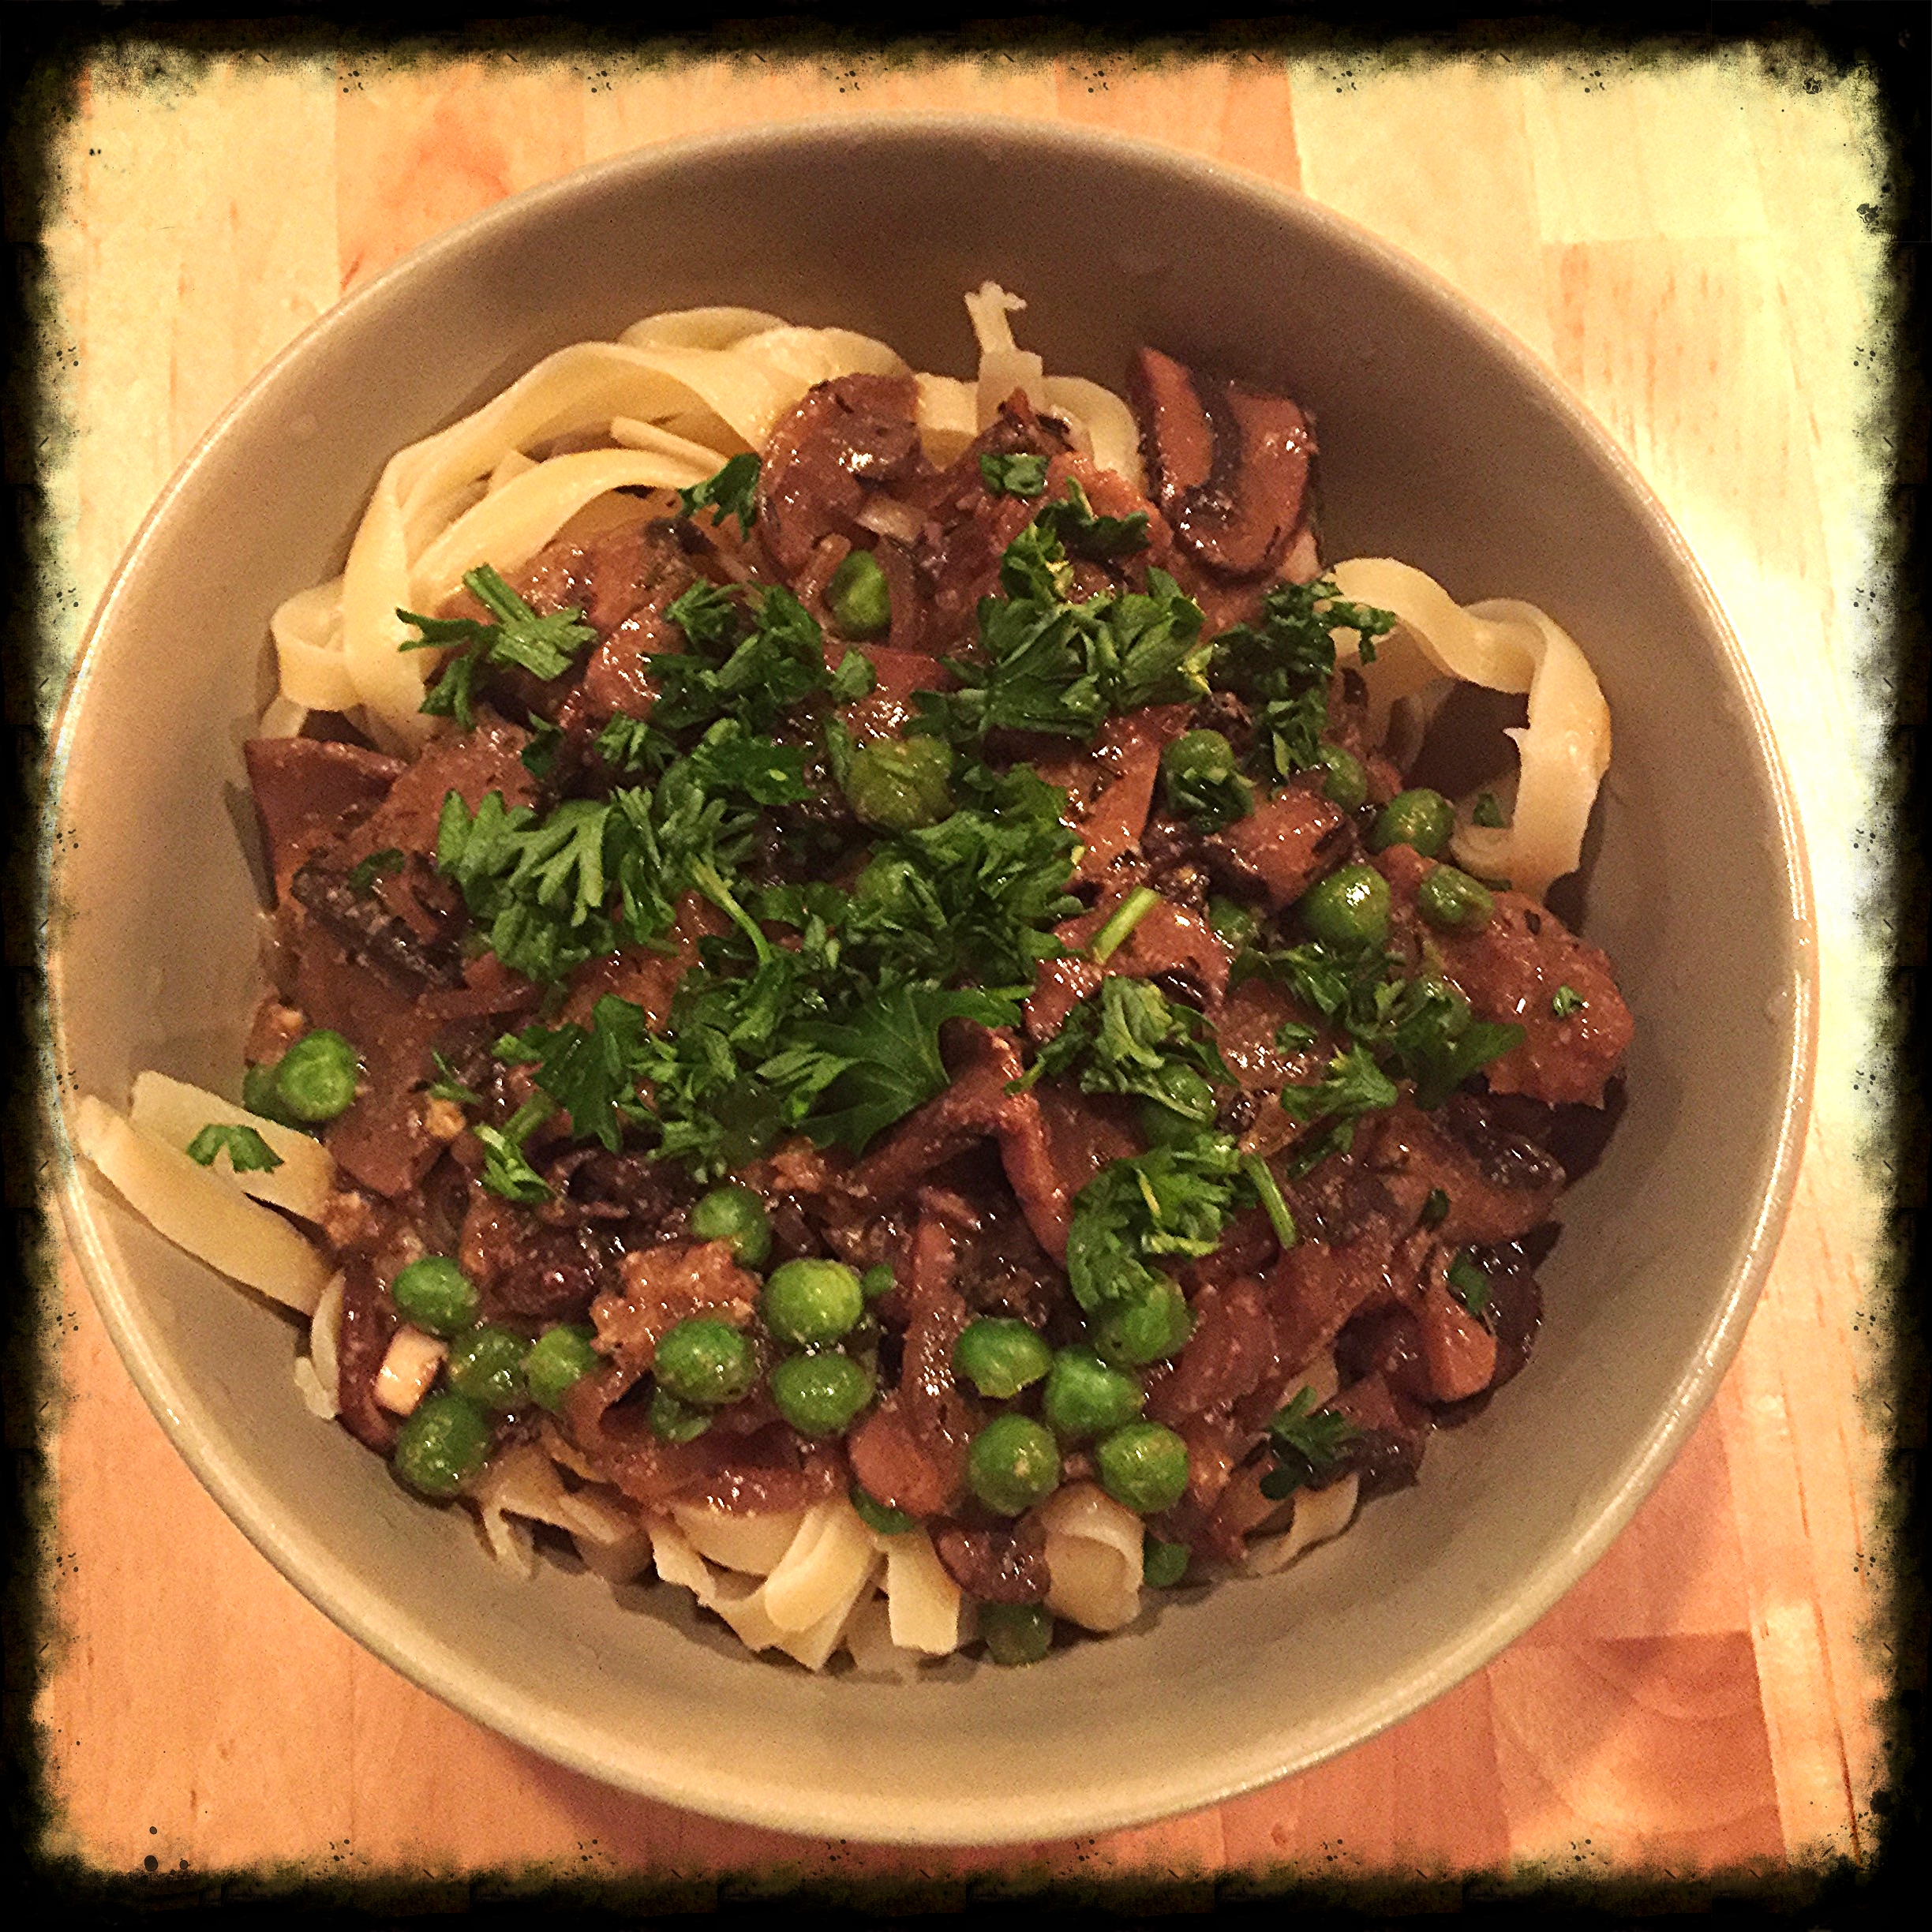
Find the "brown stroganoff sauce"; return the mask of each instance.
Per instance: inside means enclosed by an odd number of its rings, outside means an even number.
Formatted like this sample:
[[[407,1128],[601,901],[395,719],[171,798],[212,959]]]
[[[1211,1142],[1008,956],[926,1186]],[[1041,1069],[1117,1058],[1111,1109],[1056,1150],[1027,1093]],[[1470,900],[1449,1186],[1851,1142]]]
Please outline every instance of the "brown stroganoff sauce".
[[[1147,701],[1056,734],[1016,715],[963,729],[961,699],[988,687],[987,609],[1025,578],[1009,555],[1051,507],[1062,552],[1048,567],[1063,604],[1181,597],[1200,611],[1202,642],[1267,629],[1282,593],[1316,575],[1309,483],[1316,429],[1294,402],[1144,350],[1129,374],[1150,496],[1080,453],[1067,425],[1017,393],[957,461],[936,466],[921,447],[911,378],[848,376],[811,389],[766,444],[751,526],[661,491],[639,496],[635,519],[549,546],[507,582],[538,617],[578,613],[592,635],[560,676],[486,665],[477,673],[472,728],[446,717],[408,761],[346,742],[338,721],[246,748],[274,879],[276,982],[254,1034],[263,1050],[316,1026],[345,1035],[360,1058],[357,1099],[325,1131],[343,1180],[328,1232],[346,1278],[339,1396],[345,1425],[385,1453],[398,1428],[374,1389],[400,1319],[391,1288],[411,1260],[447,1254],[475,1284],[480,1320],[531,1341],[559,1324],[586,1329],[597,1359],[549,1417],[586,1468],[637,1504],[786,1509],[849,1488],[923,1524],[949,1575],[983,1602],[1038,1603],[1049,1588],[1038,1505],[1003,1513],[974,1486],[971,1445],[1001,1417],[1041,1418],[1043,1383],[990,1394],[958,1368],[959,1339],[975,1320],[1022,1323],[1054,1351],[1101,1350],[1144,1392],[1140,1415],[1185,1451],[1185,1491],[1141,1511],[1152,1536],[1225,1563],[1293,1508],[1278,1467],[1313,1490],[1357,1476],[1365,1497],[1417,1479],[1433,1427],[1466,1419],[1529,1361],[1541,1309],[1536,1275],[1576,1152],[1617,1104],[1631,1021],[1606,959],[1534,901],[1492,882],[1482,921],[1447,928],[1419,908],[1439,859],[1375,831],[1402,776],[1369,739],[1360,678],[1331,664],[1306,679],[1301,714],[1360,777],[1355,792],[1320,761],[1286,772],[1267,762],[1285,699],[1234,678],[1205,650]],[[1068,838],[1062,908],[1039,926],[1027,984],[971,956],[951,962],[945,985],[1005,988],[1007,1015],[947,1017],[930,1032],[945,1082],[866,1133],[749,1133],[728,1166],[664,1151],[650,1080],[622,1082],[611,1146],[584,1133],[504,1037],[594,1022],[616,1000],[661,1035],[728,948],[742,977],[753,894],[863,890],[869,858],[984,798],[968,788],[1029,770],[1058,790]],[[549,815],[650,781],[621,762],[624,727],[661,716],[694,591],[747,610],[774,586],[792,593],[833,668],[862,653],[871,688],[844,695],[818,683],[760,739],[794,753],[803,794],[763,805],[728,880],[680,878],[669,925],[648,944],[618,938],[549,983],[504,962],[447,860],[447,800]],[[1084,1213],[1114,1178],[1172,1148],[1208,1178],[1212,1211],[1170,1243],[1159,1217],[1106,1237],[1173,1289],[1183,1312],[1165,1346],[1123,1343],[1076,1290]],[[866,1311],[837,1352],[863,1361],[870,1393],[846,1425],[817,1433],[788,1421],[771,1376],[794,1346],[766,1324],[760,1271],[815,1257],[869,1272]],[[1441,1093],[1423,1095],[1425,1054],[1405,1059],[1312,992],[1327,960],[1386,959],[1384,985],[1435,988],[1439,1058],[1470,1028],[1515,1031]],[[754,1383],[682,1438],[653,1402],[655,1349],[676,1324],[702,1315],[748,1339]],[[854,777],[869,754],[950,749],[942,805],[895,823]],[[1321,938],[1312,893],[1351,869],[1383,888],[1383,931],[1355,949]],[[755,1195],[770,1241],[755,1267],[693,1228],[696,1204],[727,1181]],[[1178,746],[1219,733],[1247,808],[1219,821],[1170,775]],[[1317,1454],[1271,1427],[1314,1363],[1333,1361]],[[889,616],[859,623],[841,595],[863,552]],[[507,1198],[489,1143],[517,1125],[529,1198]],[[1342,1087],[1378,1103],[1292,1111],[1280,1097]],[[1061,1480],[1099,1467],[1095,1443],[1061,1432]],[[764,946],[799,950],[803,914],[760,923]],[[542,1419],[528,1403],[495,1418],[500,1442]],[[1206,1081],[1204,1113],[1155,1103]],[[1054,1058],[1065,1032],[1086,1027],[1088,1048]],[[466,591],[442,616],[489,616]],[[696,726],[660,755],[690,755]]]

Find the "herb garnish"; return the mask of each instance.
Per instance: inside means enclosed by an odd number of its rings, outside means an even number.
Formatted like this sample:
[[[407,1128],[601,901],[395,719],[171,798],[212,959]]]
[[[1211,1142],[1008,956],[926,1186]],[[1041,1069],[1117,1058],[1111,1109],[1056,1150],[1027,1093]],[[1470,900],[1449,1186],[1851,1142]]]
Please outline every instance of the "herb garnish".
[[[1490,829],[1503,828],[1507,823],[1496,796],[1492,792],[1485,791],[1479,794],[1472,809],[1471,817],[1473,825]]]
[[[1447,1284],[1469,1313],[1481,1318],[1485,1316],[1491,1297],[1488,1276],[1467,1249],[1459,1252],[1447,1269]]]
[[[1564,1018],[1586,1009],[1588,1002],[1586,998],[1571,987],[1563,984],[1559,987],[1551,1000],[1551,1011],[1556,1018]]]
[[[1171,1002],[1150,981],[1114,974],[1069,1013],[1058,1034],[1045,1043],[1018,1088],[1029,1088],[1041,1078],[1074,1076],[1083,1091],[1138,1095],[1201,1125],[1211,1124],[1215,1111],[1214,1083],[1231,1086],[1234,1076],[1221,1058],[1206,1020],[1192,1009]]]
[[[1342,1461],[1347,1448],[1361,1433],[1348,1417],[1317,1405],[1312,1388],[1305,1387],[1270,1422],[1268,1432],[1275,1466],[1260,1479],[1260,1493],[1271,1500],[1283,1500],[1301,1488],[1314,1486]]]
[[[757,519],[757,488],[761,461],[755,454],[746,453],[732,457],[714,475],[695,485],[678,492],[682,513],[688,519],[702,508],[712,508],[721,522],[726,515],[737,517],[742,534],[748,537]]]
[[[1030,498],[1043,495],[1046,486],[1048,459],[1039,454],[1020,452],[1006,455],[981,454],[977,461],[983,485],[990,495]]]
[[[212,1166],[218,1154],[226,1149],[234,1172],[271,1171],[283,1164],[283,1158],[275,1153],[256,1130],[245,1125],[211,1124],[204,1126],[189,1144],[185,1150],[189,1158],[204,1167]]]
[[[1002,597],[982,599],[978,612],[980,658],[945,660],[962,688],[949,693],[919,692],[919,717],[910,728],[947,738],[956,745],[976,744],[994,728],[1039,732],[1089,740],[1106,717],[1155,703],[1190,702],[1205,695],[1208,646],[1200,639],[1201,611],[1163,571],[1149,570],[1147,590],[1073,602],[1066,545],[1044,511],[1009,544],[1001,562]]]
[[[466,573],[462,582],[496,621],[486,624],[466,618],[445,619],[425,616],[398,608],[397,616],[417,628],[420,637],[402,643],[404,650],[461,646],[461,653],[449,660],[419,706],[425,713],[452,716],[464,731],[474,728],[474,683],[477,670],[483,665],[516,665],[545,680],[563,675],[585,644],[595,641],[597,632],[583,622],[580,608],[541,616],[516,594],[494,568],[486,564]]]

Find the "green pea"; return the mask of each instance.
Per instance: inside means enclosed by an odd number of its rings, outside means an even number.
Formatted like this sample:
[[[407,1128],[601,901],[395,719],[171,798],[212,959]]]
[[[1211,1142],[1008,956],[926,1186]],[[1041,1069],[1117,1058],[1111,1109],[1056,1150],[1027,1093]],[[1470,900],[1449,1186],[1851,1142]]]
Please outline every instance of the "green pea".
[[[1449,865],[1438,865],[1418,883],[1416,893],[1417,907],[1425,919],[1435,927],[1451,930],[1477,931],[1488,923],[1494,911],[1494,900],[1488,889],[1471,876]]]
[[[451,1257],[425,1255],[399,1271],[391,1285],[391,1298],[404,1319],[431,1334],[446,1338],[454,1336],[474,1323],[480,1304],[480,1293]]]
[[[772,1238],[768,1213],[760,1196],[749,1187],[733,1185],[716,1188],[702,1196],[691,1210],[690,1224],[692,1233],[701,1241],[729,1241],[739,1262],[748,1267],[760,1267],[770,1253]]]
[[[1435,857],[1447,844],[1455,825],[1454,808],[1441,794],[1428,788],[1416,788],[1400,792],[1380,811],[1370,832],[1368,844],[1377,852],[1395,844],[1407,844],[1425,856]]]
[[[1160,767],[1164,793],[1170,808],[1201,831],[1213,833],[1245,816],[1252,809],[1253,787],[1238,771],[1231,745],[1224,736],[1210,729],[1186,732],[1164,749]]]
[[[1253,945],[1260,930],[1260,919],[1255,911],[1229,897],[1216,894],[1210,899],[1207,910],[1209,923],[1218,938],[1237,951]]]
[[[1044,1604],[1035,1603],[983,1603],[979,1608],[979,1626],[990,1659],[1004,1667],[1023,1666],[1043,1660],[1051,1646],[1054,1618]]]
[[[250,1063],[244,1070],[241,1102],[247,1111],[283,1125],[299,1129],[307,1124],[290,1111],[281,1098],[277,1084],[277,1063]]]
[[[840,634],[848,638],[865,642],[883,635],[889,630],[891,618],[889,590],[882,569],[869,552],[853,551],[836,568],[827,589],[827,604]]]
[[[749,1340],[732,1325],[713,1317],[697,1316],[681,1320],[665,1334],[657,1343],[652,1369],[658,1387],[683,1402],[707,1409],[737,1402],[747,1395],[757,1379],[757,1359]]]
[[[1059,1450],[1050,1430],[1027,1416],[1009,1412],[994,1417],[973,1440],[968,1454],[967,1475],[970,1488],[987,1507],[1001,1515],[1016,1517],[1050,1495],[1059,1485],[1061,1470]]]
[[[684,1443],[695,1440],[710,1428],[712,1419],[709,1411],[686,1404],[660,1385],[653,1392],[649,1413],[650,1428],[661,1440],[675,1443]]]
[[[873,1377],[861,1364],[840,1353],[792,1356],[777,1364],[769,1377],[771,1395],[783,1418],[800,1433],[811,1437],[841,1434],[871,1398],[874,1388]]]
[[[846,1264],[831,1260],[801,1258],[784,1263],[769,1276],[761,1297],[761,1312],[771,1334],[781,1342],[797,1346],[814,1346],[836,1342],[850,1330],[864,1310],[864,1297],[858,1273]]]
[[[1159,1286],[1104,1316],[1094,1331],[1094,1347],[1103,1360],[1115,1365],[1140,1366],[1173,1355],[1185,1343],[1192,1331],[1192,1319],[1180,1289],[1170,1280],[1163,1278]]]
[[[895,832],[930,826],[951,814],[955,805],[948,783],[953,762],[951,748],[939,737],[921,736],[906,738],[876,739],[856,749],[841,783],[844,794],[859,818],[873,826]]]
[[[586,1325],[560,1324],[548,1329],[531,1347],[523,1362],[524,1378],[533,1398],[548,1410],[560,1411],[565,1394],[578,1380],[602,1365],[605,1358],[593,1347],[594,1331]]]
[[[440,1499],[452,1496],[488,1460],[491,1440],[489,1426],[481,1407],[459,1392],[439,1391],[425,1397],[402,1425],[392,1455],[392,1466],[404,1481],[424,1496]]]
[[[1361,761],[1342,746],[1324,743],[1319,749],[1318,759],[1326,774],[1323,788],[1325,796],[1346,812],[1360,807],[1368,799],[1368,774]]]
[[[1057,1352],[1043,1393],[1042,1411],[1055,1431],[1065,1440],[1076,1442],[1108,1432],[1139,1416],[1146,1397],[1136,1376],[1103,1362],[1091,1348],[1073,1347]]]
[[[1155,1513],[1172,1507],[1185,1492],[1189,1476],[1187,1445],[1176,1432],[1156,1423],[1136,1421],[1102,1438],[1095,1453],[1095,1472],[1101,1487],[1112,1499],[1140,1515]]]
[[[868,1304],[878,1299],[891,1291],[896,1285],[896,1275],[889,1264],[878,1264],[866,1269],[860,1279],[861,1293]]]
[[[880,1502],[856,1481],[850,1485],[849,1497],[855,1511],[867,1526],[878,1533],[889,1536],[908,1534],[919,1526],[916,1519],[903,1511]]]
[[[972,1384],[981,1395],[996,1399],[1008,1399],[1048,1374],[1054,1352],[1041,1336],[1025,1322],[1013,1318],[981,1318],[971,1323],[959,1337],[953,1354],[954,1372]]]
[[[1341,868],[1312,886],[1299,901],[1302,919],[1312,938],[1339,946],[1356,947],[1378,944],[1387,937],[1389,921],[1390,893],[1386,880],[1372,866],[1357,864]]]
[[[1165,1589],[1179,1582],[1190,1565],[1192,1552],[1186,1544],[1166,1542],[1150,1537],[1144,1544],[1144,1582],[1150,1587]]]
[[[279,1061],[275,1075],[277,1099],[301,1122],[319,1123],[333,1120],[347,1109],[355,1099],[358,1066],[357,1051],[350,1042],[339,1032],[326,1028],[313,1030],[295,1043]]]
[[[507,1410],[519,1407],[530,1398],[522,1367],[530,1347],[526,1340],[508,1329],[492,1324],[472,1328],[453,1343],[447,1365],[449,1380],[458,1392],[486,1409]]]

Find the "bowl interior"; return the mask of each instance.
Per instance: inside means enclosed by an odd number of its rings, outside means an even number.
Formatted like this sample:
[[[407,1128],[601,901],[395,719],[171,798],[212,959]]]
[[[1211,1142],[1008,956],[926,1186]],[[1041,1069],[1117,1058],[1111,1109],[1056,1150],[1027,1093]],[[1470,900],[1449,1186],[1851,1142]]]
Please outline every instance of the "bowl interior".
[[[68,1086],[119,1103],[143,1067],[231,1088],[255,987],[253,828],[239,749],[273,683],[266,620],[281,597],[332,572],[385,456],[490,395],[549,350],[671,307],[728,301],[882,336],[919,367],[969,373],[973,350],[960,293],[990,276],[1028,298],[1019,335],[1054,369],[1119,384],[1130,348],[1145,340],[1294,393],[1318,417],[1327,555],[1395,555],[1436,575],[1459,599],[1513,596],[1541,604],[1586,648],[1610,702],[1616,739],[1586,895],[1586,933],[1612,954],[1638,1020],[1626,1114],[1603,1165],[1566,1197],[1537,1360],[1474,1427],[1437,1436],[1420,1488],[1376,1504],[1348,1536],[1278,1577],[1178,1595],[1125,1636],[1071,1647],[1024,1673],[949,1663],[908,1687],[823,1677],[751,1658],[672,1589],[611,1589],[552,1563],[528,1586],[489,1563],[465,1515],[411,1502],[372,1455],[302,1410],[290,1383],[290,1322],[172,1249],[63,1156],[65,1204],[80,1254],[131,1372],[185,1455],[249,1537],[327,1612],[418,1682],[539,1750],[620,1785],[721,1814],[818,1833],[919,1840],[1008,1840],[1101,1829],[1208,1802],[1341,1750],[1447,1688],[1542,1613],[1626,1520],[1712,1391],[1769,1256],[1802,1122],[1810,1012],[1803,861],[1764,724],[1728,635],[1673,530],[1603,440],[1507,339],[1399,258],[1309,205],[1149,148],[1011,125],[902,122],[743,134],[635,155],[518,199],[429,245],[325,318],[249,389],[177,477],[103,603],[62,724],[50,927],[55,1056]]]

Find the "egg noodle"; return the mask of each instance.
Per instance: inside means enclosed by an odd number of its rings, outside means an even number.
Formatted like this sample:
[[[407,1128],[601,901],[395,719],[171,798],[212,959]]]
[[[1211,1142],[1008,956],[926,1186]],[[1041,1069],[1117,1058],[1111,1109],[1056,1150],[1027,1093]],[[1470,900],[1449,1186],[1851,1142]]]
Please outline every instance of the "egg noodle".
[[[812,386],[844,375],[913,373],[887,345],[844,329],[801,328],[752,309],[713,306],[646,316],[613,342],[580,342],[549,355],[480,410],[397,452],[386,464],[337,578],[290,597],[273,615],[280,693],[262,722],[265,736],[295,736],[311,712],[345,713],[377,745],[405,755],[421,747],[433,723],[421,710],[434,653],[413,650],[400,611],[438,611],[479,565],[512,574],[557,538],[586,535],[637,510],[630,491],[692,489],[740,453],[758,451]],[[612,1582],[654,1572],[687,1589],[753,1650],[778,1650],[815,1671],[843,1650],[862,1671],[900,1675],[974,1638],[975,1611],[919,1527],[893,1536],[871,1529],[841,1494],[800,1510],[746,1516],[693,1504],[647,1510],[623,1498],[545,1419],[537,1435],[501,1451],[467,1490],[490,1551],[515,1572],[534,1574],[537,1526],[571,1539],[586,1567]],[[1391,560],[1363,557],[1331,567],[1342,597],[1394,612],[1399,622],[1361,670],[1378,735],[1396,708],[1446,679],[1527,697],[1510,822],[1476,824],[1464,800],[1451,848],[1466,868],[1536,896],[1578,864],[1584,829],[1610,753],[1608,711],[1582,650],[1545,613],[1526,604],[1491,600],[1462,606],[1422,572]],[[337,1177],[320,1144],[183,1083],[144,1073],[125,1118],[95,1099],[80,1103],[78,1140],[102,1174],[168,1239],[309,1319],[309,1352],[295,1365],[301,1398],[319,1417],[335,1416],[343,1282],[288,1217],[316,1222]],[[1073,447],[1144,491],[1139,431],[1125,401],[1093,381],[1050,375],[1012,334],[1020,300],[989,283],[965,298],[980,352],[974,379],[916,373],[919,439],[934,465],[952,463],[1017,389],[1066,425]],[[1093,1632],[1132,1623],[1143,1604],[1143,1522],[1090,1480],[1064,1485],[1042,1507],[1052,1612]],[[1358,1493],[1355,1477],[1302,1492],[1248,1548],[1249,1571],[1270,1573],[1349,1525]],[[179,1150],[209,1122],[256,1128],[283,1161],[271,1172],[235,1172],[227,1155],[200,1166]],[[1298,1383],[1324,1402],[1338,1387],[1334,1358],[1320,1352]],[[396,1373],[433,1377],[442,1344]]]

